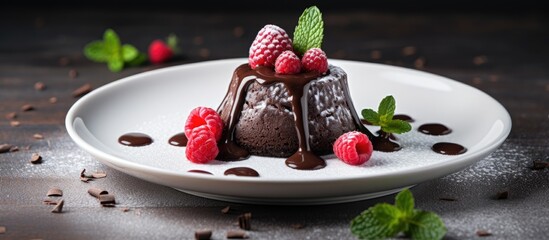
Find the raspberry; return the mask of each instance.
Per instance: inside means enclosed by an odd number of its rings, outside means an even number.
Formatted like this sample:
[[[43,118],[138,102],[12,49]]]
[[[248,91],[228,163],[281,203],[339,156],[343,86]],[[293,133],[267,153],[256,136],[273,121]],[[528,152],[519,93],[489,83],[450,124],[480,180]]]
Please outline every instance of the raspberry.
[[[189,138],[193,129],[200,126],[205,125],[210,129],[214,136],[216,141],[220,140],[223,129],[223,121],[219,115],[214,109],[206,107],[197,107],[192,110],[189,115],[186,121],[185,126],[185,135]]]
[[[324,51],[319,48],[311,48],[305,52],[302,58],[302,64],[305,71],[316,71],[322,74],[326,73],[328,69],[328,66],[327,57]]]
[[[263,27],[258,33],[249,50],[249,58],[248,58],[250,67],[254,69],[258,66],[266,66],[270,67],[274,66],[277,58],[283,51],[288,50],[293,50],[292,42],[287,33],[281,28],[275,25],[269,24]]]
[[[333,150],[336,156],[344,162],[351,165],[359,165],[364,163],[369,160],[372,154],[373,150],[372,144],[366,135],[360,132],[356,131],[352,131],[344,134],[339,137],[335,142],[333,146]]]
[[[188,138],[188,142],[186,146],[185,153],[188,160],[195,163],[206,163],[211,160],[215,159],[215,158],[219,152],[219,150],[217,146],[217,142],[213,133],[206,125],[202,125],[194,128],[191,132]]]
[[[148,53],[150,62],[154,64],[159,64],[167,61],[173,57],[173,51],[164,41],[157,39],[152,42],[149,46]]]
[[[287,50],[286,50],[277,57],[276,60],[275,65],[275,69],[276,73],[283,74],[295,74],[300,72],[301,70],[301,62],[299,58],[293,51]]]

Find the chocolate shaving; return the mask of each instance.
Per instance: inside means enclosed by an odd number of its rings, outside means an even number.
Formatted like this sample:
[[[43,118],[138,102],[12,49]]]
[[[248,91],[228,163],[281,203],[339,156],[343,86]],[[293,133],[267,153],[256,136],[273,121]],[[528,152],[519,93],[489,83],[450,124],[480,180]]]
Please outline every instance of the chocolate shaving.
[[[373,50],[370,55],[371,58],[375,60],[379,59],[383,56],[382,55],[381,51],[377,50]]]
[[[78,76],[78,72],[74,69],[70,69],[68,73],[68,76],[72,79],[76,78]]]
[[[541,161],[537,160],[539,161],[533,161],[533,166],[530,168],[533,170],[541,170],[547,168],[549,168],[549,162]]]
[[[63,210],[64,201],[62,198],[55,206],[51,211],[53,213],[61,213]]]
[[[35,153],[33,153],[31,157],[31,160],[30,160],[32,164],[38,164],[42,162],[42,158],[39,154]]]
[[[500,191],[502,192],[498,192],[496,195],[496,199],[499,200],[507,199],[508,197],[508,193],[509,195],[508,191]]]
[[[476,235],[480,237],[485,237],[493,235],[489,232],[485,230],[478,230],[477,232],[476,230]]]
[[[88,188],[88,193],[93,196],[97,198],[100,198],[101,195],[107,195],[108,193],[108,191],[98,188],[94,187],[93,187],[89,189]]]
[[[422,69],[424,68],[426,63],[426,59],[424,57],[421,57],[417,58],[414,62],[414,67],[418,69]]]
[[[12,149],[11,147],[9,151],[11,152],[15,152],[19,151],[19,147],[15,146],[12,146]]]
[[[15,112],[12,112],[8,113],[5,115],[6,119],[12,120],[17,118],[17,113]]]
[[[44,138],[42,134],[37,133],[33,135],[33,138],[36,139],[40,140]]]
[[[243,27],[242,26],[238,26],[234,28],[233,29],[233,35],[238,38],[242,37],[244,35],[245,31]]]
[[[63,195],[63,191],[60,189],[56,187],[55,187],[48,189],[47,196],[49,197],[54,196],[59,197],[57,196],[61,196]]]
[[[201,229],[203,230],[199,230],[195,231],[195,240],[207,240],[211,239],[212,234],[212,230],[206,229]]]
[[[6,227],[2,226],[0,226],[0,234],[2,234],[6,232]]]
[[[92,179],[90,178],[84,177],[80,177],[80,180],[83,182],[87,183]]]
[[[44,90],[46,87],[46,85],[42,82],[36,82],[34,85],[35,90],[40,91]]]
[[[225,214],[229,213],[231,209],[230,210],[230,206],[228,206],[224,208],[221,210],[221,213]]]
[[[58,100],[57,97],[50,97],[49,100],[49,102],[53,104],[56,103],[57,103]]]
[[[126,207],[125,207],[121,209],[122,212],[126,212],[130,211],[130,209]]]
[[[248,239],[248,236],[245,231],[237,230],[229,230],[226,234],[226,238],[231,239]]]
[[[18,121],[10,121],[10,126],[15,127],[21,126],[19,125],[22,124]]]
[[[292,224],[291,227],[295,229],[303,229],[305,226],[305,224],[299,223],[294,223],[296,224]]]
[[[250,230],[251,228],[251,220],[252,214],[250,213],[245,213],[238,216],[238,223],[240,228],[244,230]]]
[[[475,56],[473,59],[473,63],[478,66],[481,65],[485,64],[487,61],[487,57],[483,55],[479,55],[481,56]]]
[[[44,203],[42,204],[49,205],[55,205],[59,202],[57,200],[50,198],[45,198],[42,202]]]
[[[76,89],[72,92],[72,96],[76,98],[79,97],[83,96],[88,93],[91,92],[92,88],[90,84],[88,83],[87,83]]]
[[[26,104],[22,106],[21,109],[23,111],[29,111],[34,110],[34,107],[30,104]]]
[[[116,204],[114,195],[110,194],[101,194],[103,195],[99,195],[99,198],[100,204],[105,206],[106,205],[108,206]]]
[[[405,56],[410,56],[415,54],[416,52],[416,47],[412,46],[407,46],[402,49],[402,55]]]
[[[444,201],[457,201],[457,199],[453,198],[446,197],[443,197],[439,198],[439,200]]]
[[[108,175],[104,172],[95,172],[94,174],[93,172],[91,176],[94,178],[104,178]]]
[[[4,153],[8,152],[12,149],[13,145],[7,144],[0,144],[0,153]]]

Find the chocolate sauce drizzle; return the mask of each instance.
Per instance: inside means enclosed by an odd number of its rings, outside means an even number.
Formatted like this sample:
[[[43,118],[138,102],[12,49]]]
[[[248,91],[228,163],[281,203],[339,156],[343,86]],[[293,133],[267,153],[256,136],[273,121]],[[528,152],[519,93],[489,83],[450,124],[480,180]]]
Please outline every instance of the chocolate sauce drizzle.
[[[308,108],[308,92],[311,81],[321,76],[316,72],[308,72],[292,75],[284,75],[276,74],[272,68],[259,66],[255,69],[251,69],[247,63],[239,66],[234,72],[233,77],[237,82],[237,86],[231,86],[224,100],[230,100],[231,107],[227,126],[224,131],[218,145],[220,152],[216,158],[220,160],[241,160],[249,157],[249,152],[236,144],[234,137],[234,131],[242,110],[248,88],[251,83],[256,82],[264,86],[268,86],[277,83],[283,83],[288,90],[288,94],[291,99],[291,104],[294,115],[294,125],[297,133],[298,141],[298,151],[286,159],[286,165],[294,169],[307,170],[312,170],[324,168],[326,164],[325,160],[313,153],[311,149],[309,141]],[[356,127],[370,138],[374,137],[372,133],[363,126],[355,111],[351,111]],[[353,103],[348,95],[348,89],[345,89],[347,104],[350,109],[354,109]]]
[[[195,173],[204,174],[213,175],[212,173],[204,170],[192,169],[193,170],[189,170],[187,171],[191,173]]]
[[[124,145],[129,146],[134,146],[132,147],[139,146],[143,146],[151,144],[153,141],[151,137],[143,133],[139,133],[135,132],[136,133],[127,133],[119,137],[118,142]]]

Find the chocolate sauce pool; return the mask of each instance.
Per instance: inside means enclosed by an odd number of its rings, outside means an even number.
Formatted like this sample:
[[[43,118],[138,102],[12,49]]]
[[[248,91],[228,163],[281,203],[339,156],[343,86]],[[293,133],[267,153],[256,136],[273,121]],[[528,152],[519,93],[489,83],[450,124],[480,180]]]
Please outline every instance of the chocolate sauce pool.
[[[195,169],[187,171],[193,173],[197,173],[204,174],[213,175],[212,173],[204,170],[200,170]]]
[[[248,167],[234,167],[236,168],[231,168],[226,170],[224,173],[224,175],[247,176],[245,177],[259,177],[259,173],[253,169]]]
[[[151,137],[143,133],[128,133],[119,137],[118,142],[124,145],[129,146],[143,146],[151,144],[153,141]]]
[[[438,153],[446,155],[457,155],[465,153],[467,150],[466,148],[460,145],[455,143],[445,142],[440,142],[438,143],[437,143],[432,146],[432,150]]]
[[[419,131],[425,134],[432,135],[446,135],[452,132],[452,130],[445,126],[445,125],[437,123],[426,123],[428,124],[424,124],[419,127],[418,130]]]
[[[174,135],[168,140],[169,144],[174,146],[183,147],[187,145],[188,140],[184,132],[180,133],[178,133]]]

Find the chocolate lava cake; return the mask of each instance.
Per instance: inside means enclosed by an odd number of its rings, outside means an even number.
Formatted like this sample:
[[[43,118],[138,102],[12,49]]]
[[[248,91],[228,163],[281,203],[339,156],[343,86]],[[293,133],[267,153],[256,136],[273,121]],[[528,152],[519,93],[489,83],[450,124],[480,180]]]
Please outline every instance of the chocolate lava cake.
[[[332,146],[336,139],[344,133],[363,127],[356,113],[350,97],[346,73],[342,68],[329,64],[327,73],[323,75],[316,72],[306,72],[290,75],[277,74],[272,67],[258,67],[253,69],[247,64],[242,64],[235,70],[226,96],[217,110],[226,126],[230,126],[235,111],[240,110],[238,121],[234,125],[233,134],[234,142],[252,154],[257,155],[279,157],[287,157],[297,152],[299,148],[299,142],[292,104],[291,94],[289,94],[288,83],[303,80],[307,82],[306,87],[298,90],[304,92],[302,99],[306,99],[306,104],[302,101],[303,111],[308,123],[308,131],[305,135],[312,151],[317,155],[332,154]],[[241,96],[241,104],[237,95],[241,91],[245,96]],[[242,85],[241,80],[248,80],[248,84]],[[270,80],[270,84],[265,84],[266,80]],[[240,91],[241,86],[247,88]]]

